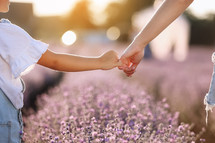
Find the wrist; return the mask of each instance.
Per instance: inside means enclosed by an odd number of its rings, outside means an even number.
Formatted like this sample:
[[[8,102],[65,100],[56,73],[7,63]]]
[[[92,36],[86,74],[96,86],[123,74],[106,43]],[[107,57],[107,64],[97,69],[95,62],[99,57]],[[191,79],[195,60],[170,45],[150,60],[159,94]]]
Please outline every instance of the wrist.
[[[104,61],[102,57],[103,56],[101,56],[97,58],[97,65],[98,69],[103,70],[104,68]]]
[[[139,36],[135,37],[135,39],[133,41],[133,43],[135,46],[136,47],[141,51],[143,51],[145,47],[146,47],[148,43],[144,41],[144,39]]]

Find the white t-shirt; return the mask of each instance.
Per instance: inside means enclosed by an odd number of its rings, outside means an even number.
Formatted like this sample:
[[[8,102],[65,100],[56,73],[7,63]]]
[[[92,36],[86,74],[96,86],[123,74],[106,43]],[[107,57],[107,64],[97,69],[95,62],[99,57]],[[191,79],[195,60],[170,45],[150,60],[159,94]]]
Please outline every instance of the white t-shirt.
[[[30,66],[36,63],[47,49],[48,48],[48,44],[42,42],[34,39],[24,30],[18,26],[11,23],[7,20],[3,19],[0,22],[0,87],[4,93],[5,93],[12,103],[17,109],[19,109],[23,107],[23,94],[22,92],[24,87],[20,77],[21,73],[22,73]]]

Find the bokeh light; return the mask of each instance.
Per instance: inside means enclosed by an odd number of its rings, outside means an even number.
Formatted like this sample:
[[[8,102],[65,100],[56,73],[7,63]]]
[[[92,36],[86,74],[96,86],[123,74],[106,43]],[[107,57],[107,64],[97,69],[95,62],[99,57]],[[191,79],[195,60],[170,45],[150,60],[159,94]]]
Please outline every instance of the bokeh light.
[[[120,36],[120,29],[118,27],[112,26],[114,27],[110,27],[107,31],[106,36],[107,34],[108,39],[113,40],[117,40]]]
[[[76,41],[77,37],[75,33],[76,32],[70,31],[68,31],[64,33],[62,37],[62,41],[64,44],[69,46],[70,45],[71,45]]]

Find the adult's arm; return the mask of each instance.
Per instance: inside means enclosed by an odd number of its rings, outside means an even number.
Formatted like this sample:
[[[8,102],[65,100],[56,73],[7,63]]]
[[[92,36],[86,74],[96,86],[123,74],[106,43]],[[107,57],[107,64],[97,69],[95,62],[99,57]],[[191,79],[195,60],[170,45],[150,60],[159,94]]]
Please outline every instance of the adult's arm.
[[[164,0],[164,1],[155,13],[151,20],[148,23],[137,35],[132,42],[124,52],[122,56],[121,55],[121,60],[123,64],[123,67],[119,67],[129,76],[134,73],[137,66],[141,60],[143,56],[143,51],[146,45],[158,35],[169,25],[180,15],[184,12],[189,5],[194,1],[192,0]]]

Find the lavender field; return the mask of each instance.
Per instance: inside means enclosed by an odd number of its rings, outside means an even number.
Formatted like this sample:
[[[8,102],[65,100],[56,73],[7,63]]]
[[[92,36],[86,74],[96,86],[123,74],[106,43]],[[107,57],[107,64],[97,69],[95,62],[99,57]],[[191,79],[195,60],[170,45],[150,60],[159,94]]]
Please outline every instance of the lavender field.
[[[162,62],[154,59],[143,60],[132,78],[127,78],[122,72],[117,69],[109,71],[95,71],[76,73],[66,73],[61,83],[40,96],[37,101],[38,112],[24,117],[25,127],[24,139],[26,143],[35,142],[39,142],[43,143],[50,142],[57,143],[62,142],[72,142],[76,143],[83,142],[95,142],[144,143],[177,143],[212,142],[215,128],[213,124],[215,120],[215,116],[210,113],[209,126],[205,126],[205,114],[203,102],[204,95],[207,93],[212,72],[212,64],[209,60],[213,50],[208,48],[196,47],[190,50],[189,58],[184,63],[178,63],[171,59]],[[79,48],[71,48],[68,52],[86,55],[98,55],[108,49],[115,49],[121,54],[126,45],[90,45],[78,44]],[[35,75],[39,76],[33,71],[23,78],[28,82],[28,77]]]

